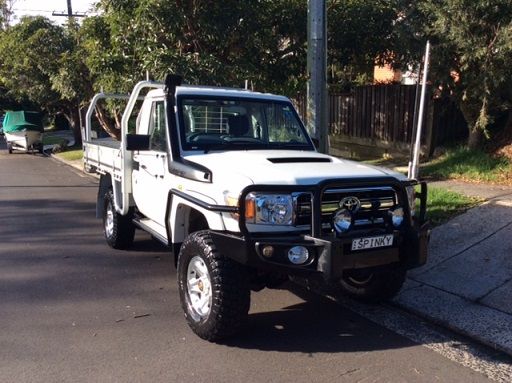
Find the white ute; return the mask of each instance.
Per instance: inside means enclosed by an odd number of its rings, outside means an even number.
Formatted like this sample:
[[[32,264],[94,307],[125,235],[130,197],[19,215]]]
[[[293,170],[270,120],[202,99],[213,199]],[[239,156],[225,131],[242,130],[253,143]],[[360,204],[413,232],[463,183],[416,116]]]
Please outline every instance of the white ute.
[[[289,99],[285,97],[242,90],[181,85],[180,76],[168,75],[164,83],[144,81],[137,84],[130,97],[100,94],[94,96],[88,111],[84,142],[84,164],[87,170],[101,175],[97,203],[97,217],[103,219],[105,240],[112,248],[123,249],[132,245],[136,228],[144,230],[171,248],[175,258],[181,303],[188,323],[197,336],[210,341],[219,341],[236,333],[246,321],[250,304],[250,291],[275,286],[291,277],[320,281],[362,300],[377,300],[391,298],[402,286],[407,270],[425,264],[429,229],[425,221],[426,185],[387,170],[318,153]],[[128,98],[122,120],[120,141],[92,138],[91,119],[97,101],[104,98]],[[135,123],[130,117],[138,100],[143,101]],[[415,215],[416,198],[420,199],[419,209]],[[145,97],[139,94],[150,87]]]

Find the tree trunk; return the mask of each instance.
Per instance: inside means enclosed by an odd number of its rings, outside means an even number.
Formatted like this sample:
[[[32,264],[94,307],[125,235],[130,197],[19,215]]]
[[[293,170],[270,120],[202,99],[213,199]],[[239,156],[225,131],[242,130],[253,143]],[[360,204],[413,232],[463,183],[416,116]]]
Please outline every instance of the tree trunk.
[[[97,105],[95,109],[96,115],[101,126],[109,135],[117,140],[120,140],[121,131],[120,128],[113,119],[108,116],[105,111],[102,107]]]
[[[459,107],[466,121],[469,131],[467,146],[471,149],[475,149],[480,148],[483,142],[484,134],[480,122],[480,113],[482,109],[482,104],[477,101],[466,100],[459,102]]]
[[[118,113],[114,113],[114,119],[116,126],[119,131],[121,130],[121,122],[122,124],[121,118],[122,116]]]
[[[68,112],[64,114],[69,124],[74,136],[76,146],[81,146],[82,142],[82,137],[80,123],[80,118],[78,106],[72,106],[68,108]]]
[[[473,127],[469,132],[468,140],[467,144],[468,144],[469,149],[477,149],[481,147],[483,139],[483,132],[480,128]]]

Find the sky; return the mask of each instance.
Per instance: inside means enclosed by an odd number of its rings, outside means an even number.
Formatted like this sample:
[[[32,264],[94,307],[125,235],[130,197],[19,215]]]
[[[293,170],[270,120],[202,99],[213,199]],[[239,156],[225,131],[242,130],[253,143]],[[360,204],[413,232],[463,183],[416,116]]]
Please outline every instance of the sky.
[[[60,17],[52,16],[52,12],[55,11],[58,13],[67,13],[67,0],[15,0],[14,5],[14,15],[18,18],[24,15],[41,15],[49,18],[57,23],[61,24],[66,21],[66,17]],[[91,7],[97,0],[71,0],[73,13],[81,13],[90,11]]]

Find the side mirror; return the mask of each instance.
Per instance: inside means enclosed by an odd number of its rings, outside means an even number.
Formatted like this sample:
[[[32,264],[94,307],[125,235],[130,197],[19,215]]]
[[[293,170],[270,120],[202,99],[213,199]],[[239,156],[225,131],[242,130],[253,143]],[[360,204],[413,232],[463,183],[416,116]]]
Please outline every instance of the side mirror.
[[[127,150],[134,151],[146,151],[150,149],[150,135],[134,134],[127,134],[126,137],[126,146]]]

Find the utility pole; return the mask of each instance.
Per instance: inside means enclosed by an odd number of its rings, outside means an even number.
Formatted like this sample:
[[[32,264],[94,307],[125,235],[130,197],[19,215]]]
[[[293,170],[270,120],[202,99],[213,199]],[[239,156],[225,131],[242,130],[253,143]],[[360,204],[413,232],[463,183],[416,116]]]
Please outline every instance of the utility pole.
[[[307,66],[308,81],[307,86],[307,124],[308,130],[311,135],[319,144],[318,148],[321,153],[328,153],[329,148],[328,143],[328,122],[327,116],[328,112],[327,103],[327,76],[326,72],[327,58],[327,27],[326,0],[308,0],[308,43]]]
[[[72,8],[72,2],[71,0],[67,0],[67,13],[58,12],[54,11],[52,12],[52,16],[61,16],[68,17],[69,22],[70,21],[75,17],[86,17],[86,13],[85,12],[73,13]]]

